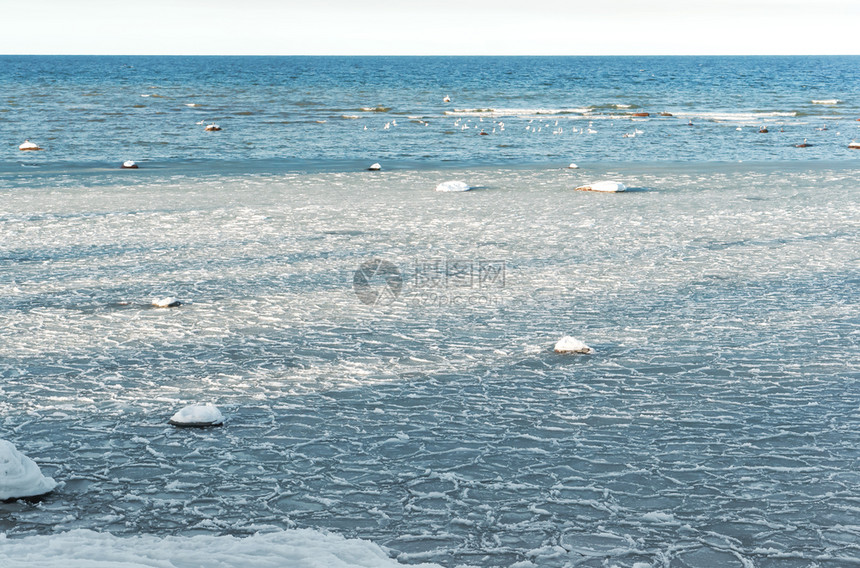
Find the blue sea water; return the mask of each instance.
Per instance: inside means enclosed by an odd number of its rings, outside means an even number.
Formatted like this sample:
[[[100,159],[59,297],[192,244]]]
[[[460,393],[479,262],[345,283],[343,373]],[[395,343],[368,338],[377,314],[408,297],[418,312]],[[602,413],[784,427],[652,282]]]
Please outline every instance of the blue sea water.
[[[860,57],[112,57],[0,56],[0,171],[10,173],[23,167],[96,167],[134,160],[164,167],[202,163],[213,167],[256,166],[262,169],[305,168],[351,168],[357,163],[382,160],[393,166],[560,163],[572,162],[851,160],[857,157],[846,145],[860,133]],[[23,154],[16,148],[26,138],[38,143],[46,152]],[[203,132],[203,125],[215,122],[224,129],[217,133]],[[793,146],[806,138],[814,146],[801,150]],[[643,120],[629,116],[639,111],[651,115]],[[767,135],[757,133],[762,124],[770,129]],[[817,104],[812,101],[839,101],[833,104]]]
[[[860,151],[847,149],[860,124],[858,57],[698,58],[327,58],[1,57],[0,73],[0,438],[11,442],[61,485],[41,501],[0,502],[0,565],[29,566],[16,542],[38,551],[46,534],[68,550],[91,529],[120,537],[238,537],[311,528],[378,543],[399,563],[446,566],[839,568],[860,563],[860,389]],[[227,418],[224,427],[189,432],[166,423],[185,404],[215,402]],[[631,190],[617,195],[572,191],[581,184],[602,179],[622,180]],[[594,347],[592,355],[562,356],[552,346],[569,334]],[[435,192],[438,183],[461,178],[476,189],[463,193]],[[184,302],[179,308],[156,309],[151,300],[170,295]],[[378,258],[392,270],[361,285]],[[44,152],[20,152],[24,138],[39,143]],[[140,170],[117,169],[128,158],[140,162]],[[214,121],[224,130],[203,132]]]

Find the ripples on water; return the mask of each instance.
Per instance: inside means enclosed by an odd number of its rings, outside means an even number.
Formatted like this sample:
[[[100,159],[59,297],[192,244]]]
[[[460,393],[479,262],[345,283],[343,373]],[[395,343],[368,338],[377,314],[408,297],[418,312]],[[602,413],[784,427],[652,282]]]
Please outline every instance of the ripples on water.
[[[689,166],[620,166],[612,170],[482,169],[193,177],[151,175],[81,184],[75,178],[3,190],[0,220],[0,377],[0,431],[65,486],[40,503],[1,504],[0,529],[15,537],[89,527],[117,534],[243,534],[288,527],[325,528],[388,546],[401,561],[502,567],[529,560],[540,566],[634,566],[842,566],[860,561],[856,516],[858,489],[858,186],[860,171],[850,166],[779,165],[771,167]],[[505,286],[447,285],[429,290],[414,279],[416,267],[435,261],[503,261]],[[400,297],[389,305],[365,306],[353,294],[353,271],[372,256],[389,260],[406,276]],[[199,431],[176,430],[165,423],[182,404],[212,400],[228,415],[224,428]],[[615,196],[574,192],[570,188],[595,178],[616,178],[639,190]],[[571,333],[597,349],[593,356],[563,357],[550,352],[555,339]],[[463,194],[436,194],[435,184],[457,177],[483,189]],[[153,309],[148,301],[168,294],[187,302],[177,310]]]

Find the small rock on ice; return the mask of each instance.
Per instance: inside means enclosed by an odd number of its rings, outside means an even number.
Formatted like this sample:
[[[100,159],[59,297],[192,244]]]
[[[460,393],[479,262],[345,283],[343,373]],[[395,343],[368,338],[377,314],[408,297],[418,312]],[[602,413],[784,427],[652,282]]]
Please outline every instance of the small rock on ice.
[[[371,171],[376,171],[381,170],[381,165],[378,163],[374,163],[367,169]]]
[[[173,415],[169,421],[169,424],[182,427],[195,427],[218,426],[222,425],[224,419],[222,414],[216,406],[209,404],[204,405],[191,405],[184,408]]]
[[[24,140],[26,141],[19,146],[19,150],[24,151],[32,151],[43,150],[37,144],[33,143],[28,140]]]
[[[445,192],[459,192],[468,191],[473,188],[463,181],[446,181],[441,183],[436,186],[436,191]]]
[[[165,298],[157,299],[153,299],[152,305],[159,308],[164,308],[177,307],[182,305],[182,302],[175,298],[171,297],[167,297]]]
[[[615,181],[603,181],[577,187],[576,190],[583,191],[608,192],[621,192],[626,191],[627,187],[623,183]]]
[[[58,485],[52,478],[46,477],[42,474],[37,464],[31,459],[17,451],[13,444],[5,440],[0,440],[0,501],[11,499],[40,496],[50,492]]]
[[[574,353],[579,354],[589,354],[594,352],[594,350],[582,342],[570,336],[566,336],[562,338],[555,344],[554,351],[561,354],[570,354]]]

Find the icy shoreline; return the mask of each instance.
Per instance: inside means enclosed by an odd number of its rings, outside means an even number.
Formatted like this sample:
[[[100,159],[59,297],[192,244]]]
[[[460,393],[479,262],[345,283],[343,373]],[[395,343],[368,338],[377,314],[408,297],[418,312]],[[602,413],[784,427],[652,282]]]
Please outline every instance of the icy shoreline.
[[[403,565],[388,556],[382,548],[371,542],[308,529],[296,529],[257,534],[245,537],[197,535],[189,537],[144,535],[133,537],[120,537],[84,529],[80,529],[58,534],[8,538],[0,532],[0,564],[5,568],[112,568],[120,565],[124,568],[161,568],[168,566],[177,568],[207,566],[225,568],[266,567],[315,568],[388,568]],[[438,568],[437,564],[417,564],[418,568]]]

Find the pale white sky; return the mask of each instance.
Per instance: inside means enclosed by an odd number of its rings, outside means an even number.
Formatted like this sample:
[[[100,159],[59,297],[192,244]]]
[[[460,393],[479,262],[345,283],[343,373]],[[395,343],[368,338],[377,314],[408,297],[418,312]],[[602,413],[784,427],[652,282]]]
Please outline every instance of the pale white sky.
[[[558,55],[697,54],[860,54],[860,0],[567,0],[367,0],[363,1],[223,0],[145,0],[123,3],[111,0],[0,0],[0,54],[250,54],[270,55],[319,54]]]

